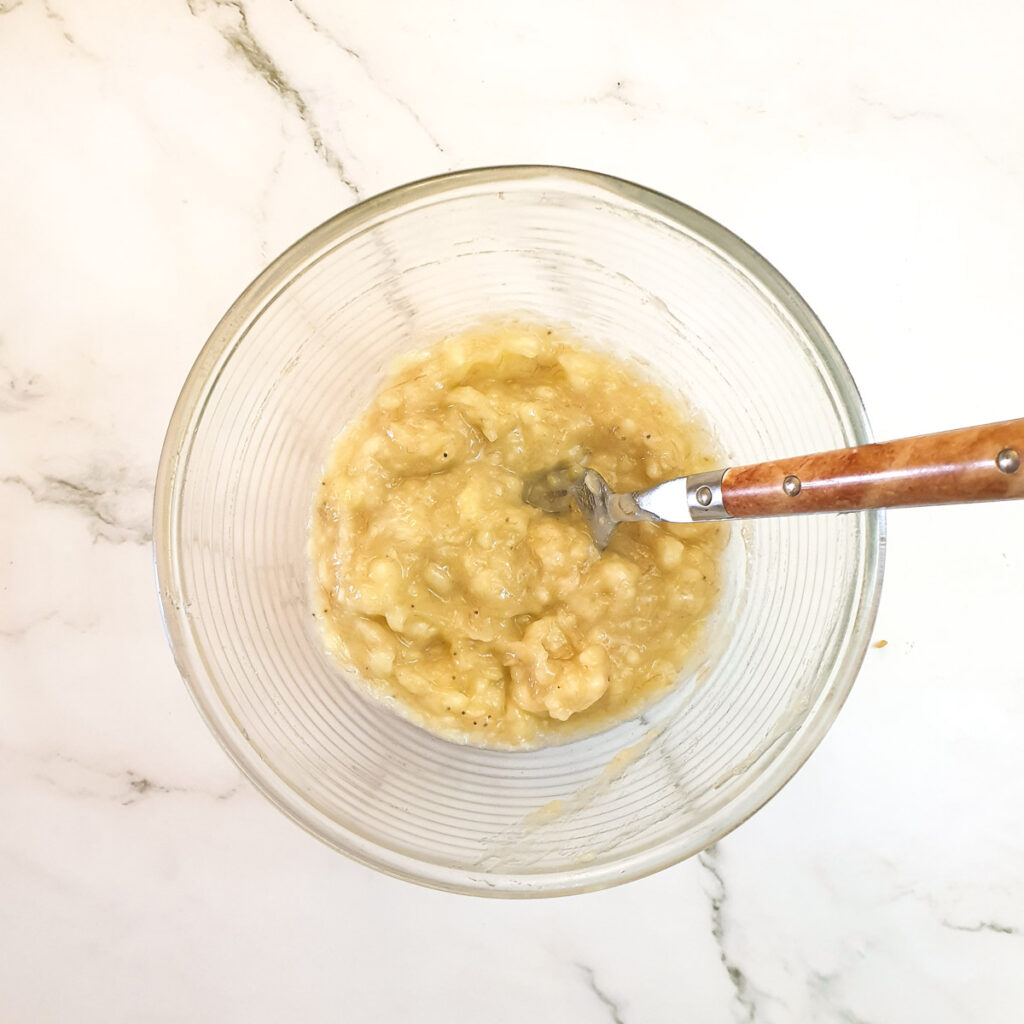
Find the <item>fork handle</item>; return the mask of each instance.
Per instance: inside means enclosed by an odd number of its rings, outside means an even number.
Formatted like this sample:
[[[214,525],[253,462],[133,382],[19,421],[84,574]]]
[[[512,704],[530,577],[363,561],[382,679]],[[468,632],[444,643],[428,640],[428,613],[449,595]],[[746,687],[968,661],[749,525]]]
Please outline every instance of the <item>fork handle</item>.
[[[1024,497],[1024,418],[727,469],[720,481],[721,502],[728,517],[742,518],[996,500]]]

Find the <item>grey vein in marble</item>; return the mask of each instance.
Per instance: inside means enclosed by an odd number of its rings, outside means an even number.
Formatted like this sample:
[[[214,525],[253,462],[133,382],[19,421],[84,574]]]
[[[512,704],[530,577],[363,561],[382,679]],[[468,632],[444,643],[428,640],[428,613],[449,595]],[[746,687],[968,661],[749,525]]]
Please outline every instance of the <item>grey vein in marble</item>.
[[[712,935],[719,949],[720,959],[734,988],[736,1003],[747,1021],[754,1022],[757,1016],[756,992],[743,971],[731,958],[726,950],[723,912],[727,899],[727,890],[718,863],[718,851],[717,844],[713,844],[700,854],[698,860],[709,878],[708,895],[711,906],[711,925]]]
[[[991,167],[1006,173],[1013,173],[1006,163],[993,155],[971,128],[971,122],[949,117],[941,111],[919,108],[899,109],[891,103],[858,92],[854,97],[857,103],[893,122],[899,123],[903,122],[929,124],[969,144],[978,157]]]
[[[597,983],[593,968],[581,963],[574,964],[585,977],[588,986],[597,998],[608,1010],[613,1024],[625,1024],[621,1009],[616,1001],[611,998]]]
[[[15,371],[3,358],[4,342],[0,338],[0,414],[16,412],[24,410],[37,400],[45,396],[47,391],[42,379],[36,374]]]
[[[46,474],[34,480],[18,475],[0,476],[0,485],[15,486],[25,490],[36,504],[71,508],[85,517],[94,539],[117,544],[147,544],[153,539],[148,507],[148,497],[152,492],[152,482],[128,479],[127,469],[109,470],[98,468],[78,480]],[[133,497],[145,501],[145,514],[133,513],[124,507]]]
[[[258,216],[258,233],[260,253],[265,262],[270,262],[267,239],[269,220],[269,210],[272,190],[277,182],[286,157],[286,147],[282,146],[274,165],[263,189],[257,206]]]
[[[585,98],[584,102],[595,105],[611,102],[617,103],[629,110],[634,112],[638,109],[636,104],[626,95],[626,83],[622,80],[617,80],[614,84],[602,93]]]
[[[982,932],[990,932],[1002,935],[1017,936],[1024,934],[1021,929],[995,921],[979,921],[971,925],[957,923],[943,918],[940,922],[943,926],[952,930],[975,933]]]
[[[642,117],[660,113],[663,109],[661,104],[656,102],[642,102],[631,95],[631,82],[621,79],[616,81],[602,93],[587,96],[582,99],[584,103],[591,106],[606,107],[613,104],[620,107],[628,113],[631,121],[639,123]]]
[[[390,90],[385,89],[371,70],[363,55],[357,50],[345,44],[315,18],[296,0],[290,0],[290,5],[311,27],[315,32],[325,38],[334,46],[356,62],[369,81],[376,87],[378,91],[404,110],[412,119],[438,152],[445,153],[444,147],[426,126],[417,112],[408,102]]]
[[[129,806],[136,803],[148,794],[182,794],[202,792],[207,792],[186,787],[165,785],[152,780],[129,769],[125,774],[131,791],[129,796],[121,801],[122,806]],[[236,785],[227,790],[209,794],[214,800],[223,801],[230,799],[239,791],[240,786]]]
[[[855,97],[857,102],[871,109],[879,111],[887,118],[896,121],[904,121],[923,120],[938,123],[946,123],[947,119],[939,113],[921,109],[898,110],[893,106],[880,100],[858,93]]]
[[[54,8],[50,0],[42,0],[42,6],[48,20],[54,21],[58,26],[64,39],[73,46],[77,46],[77,42],[68,29],[66,21],[62,15]]]
[[[161,783],[134,770],[112,771],[102,769],[62,754],[55,754],[36,759],[44,766],[32,772],[31,777],[58,790],[67,796],[114,800],[122,806],[131,806],[152,795],[201,794],[217,801],[226,801],[241,791],[239,782],[224,791],[210,791],[200,788]],[[79,777],[70,782],[57,772],[46,769],[47,765],[69,769]],[[95,784],[102,780],[102,785]]]
[[[18,626],[0,625],[0,638],[11,641],[19,641],[38,627],[52,621],[59,621],[70,628],[74,628],[60,616],[58,611],[54,610],[45,614],[32,618]]]
[[[870,1022],[856,1014],[850,1009],[836,1005],[834,989],[839,978],[839,974],[831,973],[827,974],[812,970],[809,975],[809,984],[812,991],[818,996],[822,1003],[828,1006],[832,1015],[845,1024],[872,1024]]]
[[[78,38],[72,34],[65,16],[56,8],[51,0],[42,0],[41,8],[47,20],[54,25],[64,41],[76,51],[77,55],[85,57],[94,62],[100,59],[97,54],[82,44]]]
[[[341,158],[326,140],[312,113],[309,104],[298,88],[293,85],[278,66],[269,52],[256,38],[250,26],[242,0],[212,0],[212,7],[234,14],[234,23],[216,29],[234,53],[241,57],[247,66],[275,91],[299,119],[306,131],[315,152],[357,199],[361,196],[359,188],[349,176]],[[189,11],[199,19],[208,5],[202,0],[187,0]]]

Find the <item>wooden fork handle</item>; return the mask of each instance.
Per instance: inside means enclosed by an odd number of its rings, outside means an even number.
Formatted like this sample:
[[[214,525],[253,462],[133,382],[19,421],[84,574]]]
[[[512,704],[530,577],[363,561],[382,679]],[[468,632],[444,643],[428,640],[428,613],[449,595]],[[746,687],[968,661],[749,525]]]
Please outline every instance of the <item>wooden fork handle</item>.
[[[721,481],[721,500],[728,515],[739,518],[995,500],[1024,497],[1024,418],[728,469]]]

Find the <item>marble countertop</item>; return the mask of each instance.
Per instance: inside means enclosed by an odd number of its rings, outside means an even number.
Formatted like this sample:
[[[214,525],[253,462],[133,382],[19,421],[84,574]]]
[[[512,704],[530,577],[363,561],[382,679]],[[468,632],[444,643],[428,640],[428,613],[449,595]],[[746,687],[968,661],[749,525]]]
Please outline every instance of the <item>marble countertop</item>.
[[[245,782],[204,727],[177,675],[162,632],[151,567],[151,495],[162,436],[180,385],[210,329],[244,285],[281,249],[339,209],[390,186],[444,170],[497,163],[552,162],[609,171],[670,193],[725,223],[776,263],[815,308],[847,357],[880,438],[1021,415],[1021,324],[1024,320],[1024,8],[1013,0],[957,5],[874,0],[856,6],[702,1],[333,3],[326,0],[0,0],[0,718],[0,1020],[20,1022],[335,1021],[573,1021],[582,1024],[1020,1021],[1024,954],[1024,533],[1019,505],[893,512],[877,638],[840,720],[798,776],[759,814],[703,856],[622,889],[562,900],[504,903],[421,890],[350,863],[298,830]]]

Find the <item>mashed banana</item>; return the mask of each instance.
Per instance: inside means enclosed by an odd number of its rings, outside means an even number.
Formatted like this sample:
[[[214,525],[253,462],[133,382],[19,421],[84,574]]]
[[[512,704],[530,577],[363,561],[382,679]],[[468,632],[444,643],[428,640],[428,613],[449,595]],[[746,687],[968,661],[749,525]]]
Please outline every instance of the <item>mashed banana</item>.
[[[714,524],[678,526],[644,523],[619,525],[605,552],[598,551],[581,519],[553,517],[522,503],[523,478],[559,463],[592,465],[618,491],[640,490],[666,478],[713,468],[705,432],[637,370],[582,346],[571,336],[542,326],[512,323],[455,336],[398,364],[368,409],[334,441],[315,500],[311,539],[316,614],[330,653],[418,724],[452,739],[500,747],[537,746],[594,731],[638,712],[672,685],[700,637],[719,588],[724,533]]]

